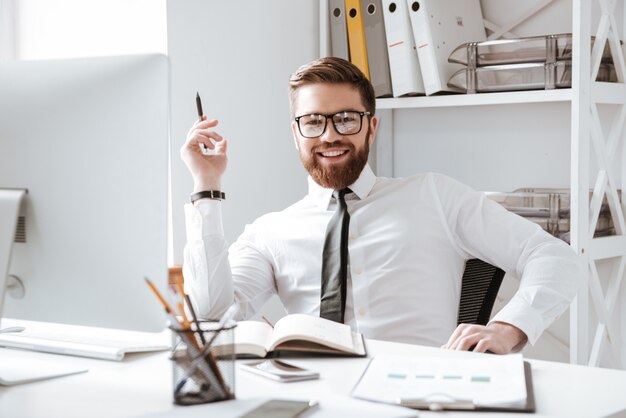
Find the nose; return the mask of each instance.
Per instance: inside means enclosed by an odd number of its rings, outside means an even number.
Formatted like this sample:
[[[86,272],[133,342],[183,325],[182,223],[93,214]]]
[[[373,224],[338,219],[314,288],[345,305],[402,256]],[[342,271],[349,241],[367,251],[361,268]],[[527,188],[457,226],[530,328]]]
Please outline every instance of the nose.
[[[335,128],[334,124],[333,124],[331,118],[327,119],[326,128],[320,137],[319,136],[320,141],[332,143],[342,139],[343,137]]]

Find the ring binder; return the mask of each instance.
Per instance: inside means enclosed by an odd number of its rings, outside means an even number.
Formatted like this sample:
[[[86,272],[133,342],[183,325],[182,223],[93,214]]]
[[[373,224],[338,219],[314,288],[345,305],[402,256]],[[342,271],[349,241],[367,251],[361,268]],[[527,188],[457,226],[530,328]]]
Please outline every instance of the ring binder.
[[[407,398],[399,398],[397,402],[400,406],[416,409],[427,409],[432,411],[455,410],[475,410],[477,406],[473,400],[462,399],[456,399],[452,398],[446,394],[440,393],[435,393],[431,396],[436,397],[448,398],[445,400],[431,400]]]

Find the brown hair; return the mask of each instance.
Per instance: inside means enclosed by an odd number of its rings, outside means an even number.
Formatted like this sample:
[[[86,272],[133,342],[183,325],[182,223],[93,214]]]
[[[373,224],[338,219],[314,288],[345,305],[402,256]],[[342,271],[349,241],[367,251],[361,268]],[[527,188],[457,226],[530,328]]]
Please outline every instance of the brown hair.
[[[333,57],[325,57],[313,61],[300,67],[296,72],[291,75],[289,82],[290,107],[293,115],[295,101],[297,97],[297,90],[303,86],[318,83],[343,84],[349,84],[358,90],[360,94],[362,103],[366,109],[371,115],[375,115],[376,105],[375,94],[372,84],[360,69],[348,61],[341,58]]]

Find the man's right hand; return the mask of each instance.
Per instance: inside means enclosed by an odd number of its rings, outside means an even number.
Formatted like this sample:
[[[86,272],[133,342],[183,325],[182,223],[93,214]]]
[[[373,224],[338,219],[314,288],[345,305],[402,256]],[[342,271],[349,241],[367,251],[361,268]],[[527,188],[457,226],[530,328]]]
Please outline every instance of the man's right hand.
[[[221,178],[226,169],[227,163],[227,140],[211,129],[218,125],[218,120],[209,120],[203,115],[201,120],[196,121],[189,131],[185,142],[180,151],[180,155],[191,174],[194,181],[194,192],[209,190],[221,190]],[[201,143],[208,149],[215,151],[210,154],[206,155],[202,153]]]

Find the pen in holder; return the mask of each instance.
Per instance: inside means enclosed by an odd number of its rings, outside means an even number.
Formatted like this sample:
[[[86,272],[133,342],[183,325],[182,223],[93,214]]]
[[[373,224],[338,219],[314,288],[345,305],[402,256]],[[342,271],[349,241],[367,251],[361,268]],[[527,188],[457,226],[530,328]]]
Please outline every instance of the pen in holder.
[[[191,405],[231,399],[235,398],[235,355],[234,350],[228,348],[234,347],[234,329],[237,324],[234,320],[222,322],[212,321],[198,321],[194,329],[181,327],[177,323],[170,326],[175,339],[170,358],[173,362],[173,373],[174,403],[181,405]]]

